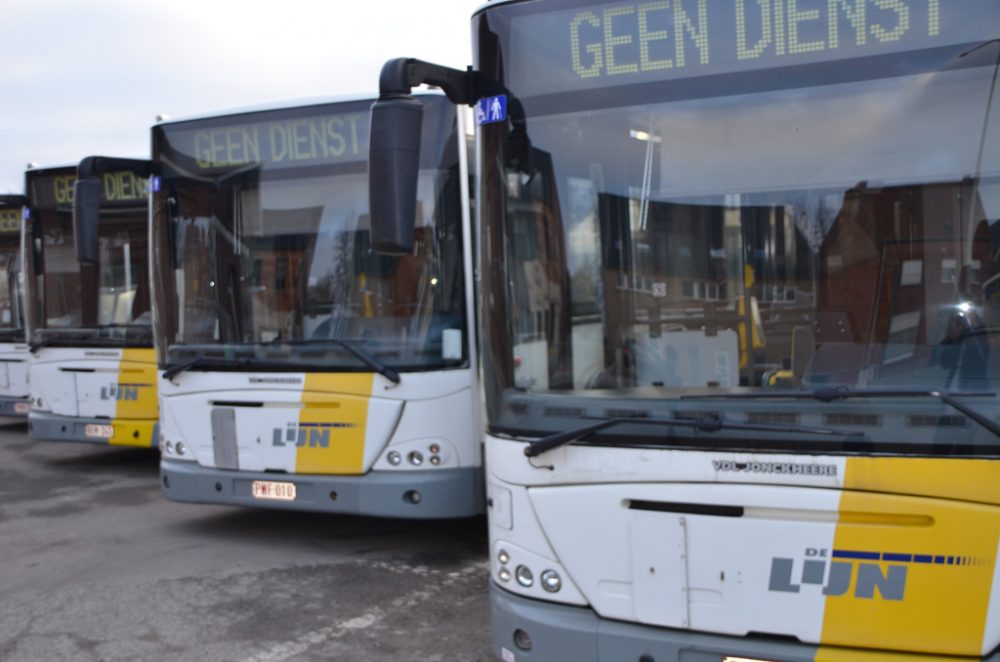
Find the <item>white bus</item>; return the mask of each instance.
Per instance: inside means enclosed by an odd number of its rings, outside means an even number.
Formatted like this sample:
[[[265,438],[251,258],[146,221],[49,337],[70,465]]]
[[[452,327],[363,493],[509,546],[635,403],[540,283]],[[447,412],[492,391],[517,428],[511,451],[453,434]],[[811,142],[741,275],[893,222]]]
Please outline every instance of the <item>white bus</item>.
[[[0,195],[0,423],[26,422],[29,408],[28,369],[28,349],[25,332],[23,304],[24,280],[21,269],[20,248],[22,211],[26,203],[24,196],[16,195]]]
[[[370,99],[277,106],[162,123],[153,128],[154,187],[152,217],[155,329],[160,371],[162,490],[172,500],[409,518],[467,517],[484,511],[481,400],[474,329],[466,141],[461,117],[443,95],[423,97],[428,108],[421,147],[415,246],[405,257],[382,257],[373,252],[369,237],[367,161]]]
[[[406,92],[418,82],[444,83],[453,100],[476,105],[483,353],[487,416],[486,460],[491,544],[491,613],[495,653],[506,661],[719,661],[729,660],[1000,659],[1000,460],[1000,345],[993,277],[1000,271],[1000,4],[994,0],[680,0],[639,2],[513,1],[490,2],[473,16],[474,66],[467,75],[407,59],[386,64],[372,122],[418,114]],[[386,229],[385,249],[406,235],[407,200],[372,206],[373,227]],[[373,143],[371,170],[405,168],[407,133]]]
[[[90,156],[77,166],[34,169],[26,172],[27,212],[23,228],[22,259],[27,275],[26,295],[30,346],[30,435],[34,440],[82,442],[147,448],[154,446],[157,420],[156,373],[152,345],[148,257],[148,161]],[[86,222],[74,205],[78,182],[88,202]],[[76,248],[89,243],[93,252],[81,261]]]

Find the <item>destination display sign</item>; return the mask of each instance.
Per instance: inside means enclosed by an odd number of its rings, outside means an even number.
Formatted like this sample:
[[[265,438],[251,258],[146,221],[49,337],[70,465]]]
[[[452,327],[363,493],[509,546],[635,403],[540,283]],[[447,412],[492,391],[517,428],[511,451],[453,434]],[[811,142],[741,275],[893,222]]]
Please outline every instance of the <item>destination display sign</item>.
[[[68,169],[63,172],[57,171],[50,173],[34,175],[29,172],[29,184],[30,206],[36,210],[52,209],[60,207],[67,208],[72,205],[76,178],[75,169]],[[102,187],[102,204],[115,207],[128,206],[144,206],[148,200],[148,179],[131,171],[124,170],[101,173]]]
[[[507,53],[513,90],[522,97],[612,86],[787,66],[961,44],[974,44],[995,38],[1000,22],[1000,2],[993,0],[735,0],[662,0],[645,2],[618,2],[547,13],[529,13],[512,18]]]
[[[5,235],[20,233],[21,216],[22,212],[20,207],[6,207],[0,207],[0,235]]]
[[[247,166],[282,167],[331,164],[366,161],[368,152],[369,126],[369,113],[360,109],[356,112],[329,112],[302,117],[272,117],[255,121],[247,121],[247,116],[237,116],[231,124],[221,126],[214,120],[209,125],[191,129],[184,125],[166,127],[169,157],[177,165],[199,171],[224,171]]]

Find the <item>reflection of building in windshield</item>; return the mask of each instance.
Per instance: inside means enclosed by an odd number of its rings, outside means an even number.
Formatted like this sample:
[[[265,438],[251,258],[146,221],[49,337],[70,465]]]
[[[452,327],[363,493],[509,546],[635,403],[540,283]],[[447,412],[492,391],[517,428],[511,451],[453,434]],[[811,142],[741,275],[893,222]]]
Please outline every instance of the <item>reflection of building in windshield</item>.
[[[585,187],[578,182],[570,187],[572,224],[564,237],[553,193],[546,193],[544,175],[536,175],[509,208],[515,380],[519,387],[538,389],[566,388],[570,377],[574,388],[613,388],[629,386],[814,386],[829,383],[863,385],[923,379],[929,387],[984,376],[990,342],[962,339],[990,322],[992,311],[986,303],[998,297],[996,243],[985,221],[969,236],[970,220],[985,218],[971,181],[875,188],[860,185],[847,191],[765,193],[723,196],[718,204],[645,201],[598,191],[592,212],[585,211]],[[572,326],[561,325],[560,314],[572,309]],[[600,281],[593,283],[595,258],[599,259]]]
[[[863,384],[878,379],[929,377],[938,385],[957,367],[940,345],[958,342],[955,351],[967,354],[977,343],[966,345],[957,337],[979,325],[978,300],[983,278],[994,266],[985,258],[990,252],[990,239],[985,233],[970,233],[968,219],[982,219],[985,215],[971,182],[961,182],[877,188],[857,187],[847,192],[844,207],[821,249],[819,268],[822,286],[814,329],[816,350],[812,365],[814,380]]]

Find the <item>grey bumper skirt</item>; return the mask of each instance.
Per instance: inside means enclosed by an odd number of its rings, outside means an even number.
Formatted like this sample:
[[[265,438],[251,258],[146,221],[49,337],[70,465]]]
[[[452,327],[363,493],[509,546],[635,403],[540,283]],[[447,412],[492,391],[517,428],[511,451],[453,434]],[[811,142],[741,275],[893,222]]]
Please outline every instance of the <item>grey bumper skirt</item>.
[[[96,437],[86,436],[86,425],[130,425],[127,421],[115,421],[105,418],[91,418],[63,416],[37,412],[32,411],[28,416],[29,428],[29,434],[32,440],[78,442],[105,445],[109,444],[109,437]],[[154,424],[152,438],[143,442],[152,447],[156,446],[158,426]],[[133,433],[138,443],[143,434],[137,427]],[[134,446],[139,444],[128,444]]]
[[[220,470],[201,466],[194,462],[180,462],[163,459],[160,466],[161,488],[165,496],[174,501],[248,506],[371,516],[423,519],[458,518],[483,514],[485,506],[483,470],[479,468],[445,469],[428,471],[370,472],[364,475],[338,476],[264,473]],[[251,485],[254,480],[276,481],[294,483],[297,498],[293,501],[262,500],[251,496]]]
[[[30,404],[28,396],[20,397],[8,397],[0,396],[0,422],[23,422],[27,421]],[[19,407],[23,411],[16,411]]]
[[[490,596],[493,653],[500,659],[521,662],[719,662],[729,656],[763,660],[781,660],[785,662],[813,662],[818,650],[817,646],[761,637],[731,637],[642,625],[600,618],[592,609],[527,599],[503,590],[491,581]],[[524,650],[515,643],[514,633],[519,630],[523,632],[518,639],[523,644],[530,639],[530,650]],[[1000,662],[1000,652],[984,659],[989,662]]]

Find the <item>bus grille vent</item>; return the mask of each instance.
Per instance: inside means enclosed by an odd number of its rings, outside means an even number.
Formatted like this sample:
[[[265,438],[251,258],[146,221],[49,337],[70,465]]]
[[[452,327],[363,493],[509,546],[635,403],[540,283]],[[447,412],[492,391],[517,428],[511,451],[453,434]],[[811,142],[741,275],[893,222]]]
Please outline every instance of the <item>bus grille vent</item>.
[[[543,412],[546,417],[564,417],[579,418],[583,417],[586,413],[585,409],[572,407],[546,407]]]
[[[954,415],[911,415],[907,417],[907,424],[912,427],[950,427],[954,428],[967,426],[967,420],[964,416]]]
[[[845,413],[831,413],[823,416],[825,425],[832,426],[855,426],[878,427],[882,426],[882,416],[871,414]]]
[[[721,412],[715,411],[691,410],[674,410],[674,417],[679,419],[699,421],[706,420],[713,420],[717,421],[722,419]]]
[[[800,419],[799,414],[790,412],[747,412],[745,419],[745,423],[758,424],[784,424],[791,425],[798,424]]]
[[[612,418],[632,418],[643,419],[650,418],[652,412],[646,410],[622,409],[613,408],[605,410],[605,416]]]
[[[512,400],[507,403],[507,408],[512,412],[518,414],[523,414],[527,413],[529,407],[527,402],[518,400]]]

